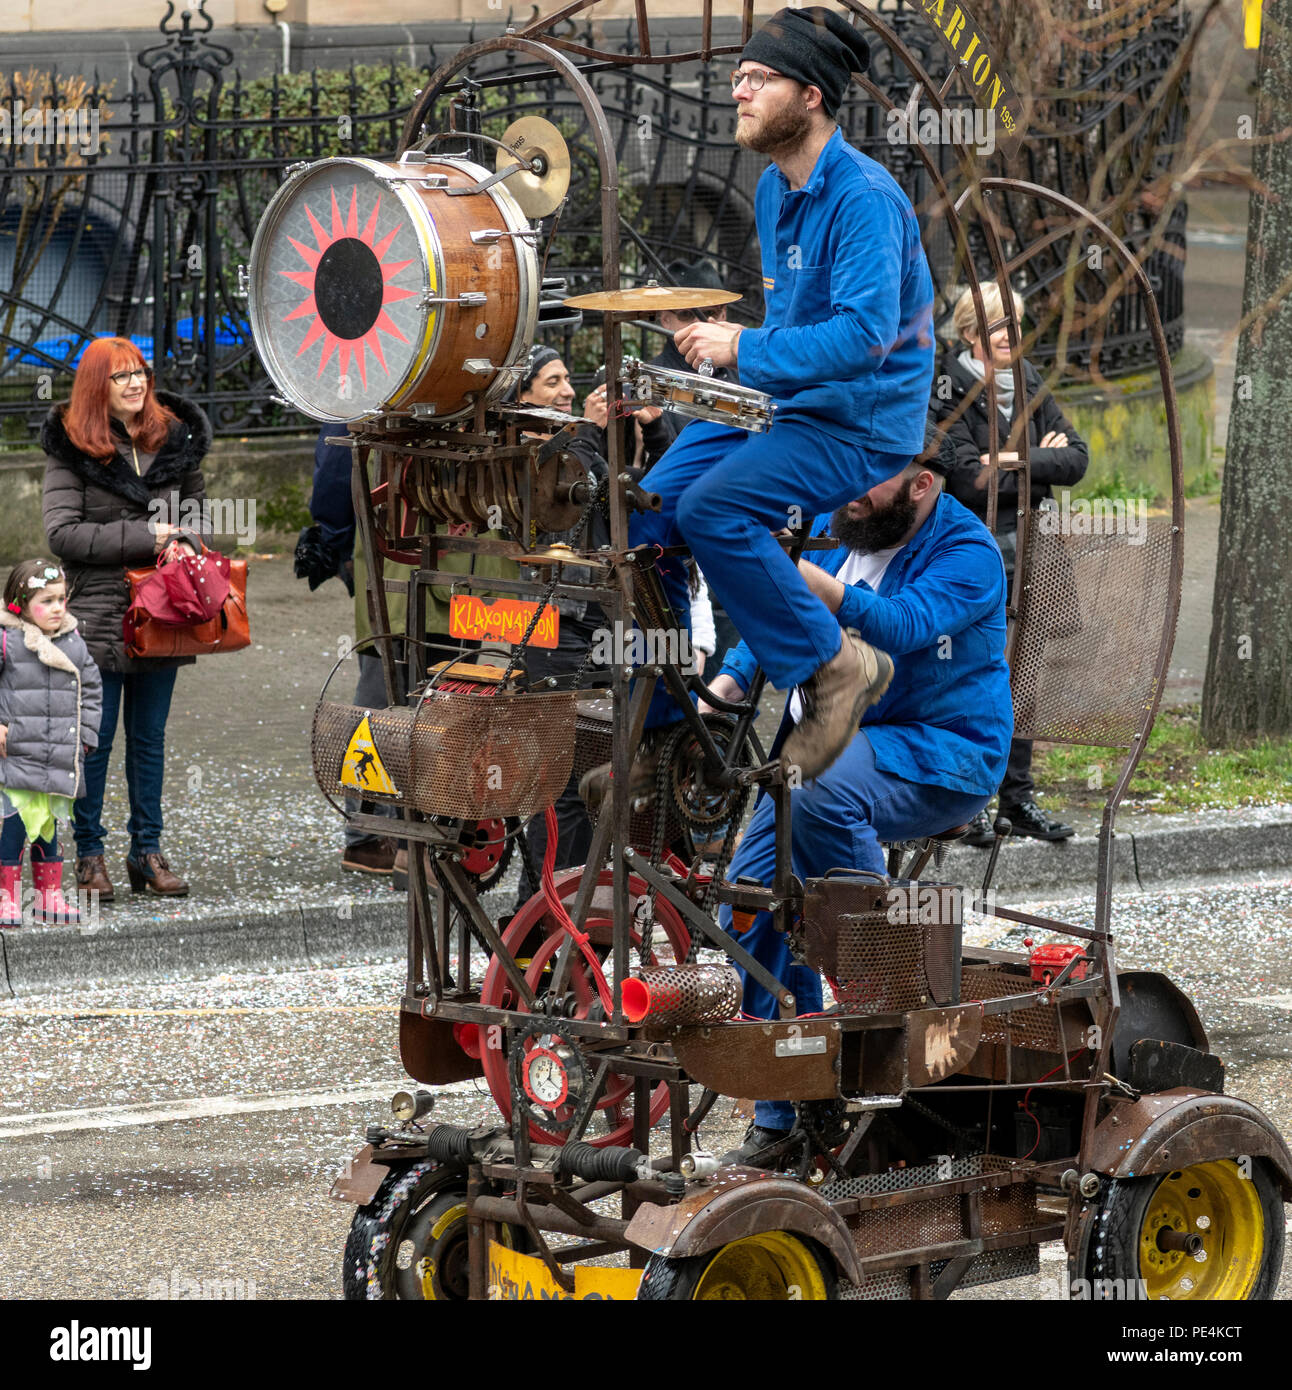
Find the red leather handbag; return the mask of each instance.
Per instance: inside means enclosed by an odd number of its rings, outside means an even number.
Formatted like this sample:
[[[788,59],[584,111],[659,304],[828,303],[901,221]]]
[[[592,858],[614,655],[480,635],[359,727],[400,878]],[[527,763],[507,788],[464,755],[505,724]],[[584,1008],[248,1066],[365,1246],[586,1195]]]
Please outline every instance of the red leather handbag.
[[[122,626],[127,655],[133,658],[168,658],[233,651],[251,644],[246,601],[246,561],[231,558],[203,546],[201,554],[193,554],[178,546],[175,558],[167,559],[164,554],[154,566],[124,571],[131,595]]]

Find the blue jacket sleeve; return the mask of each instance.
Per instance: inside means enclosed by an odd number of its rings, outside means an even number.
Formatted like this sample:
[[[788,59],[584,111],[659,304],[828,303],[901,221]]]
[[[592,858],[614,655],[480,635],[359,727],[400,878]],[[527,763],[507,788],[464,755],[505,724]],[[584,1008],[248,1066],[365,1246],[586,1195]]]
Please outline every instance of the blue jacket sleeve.
[[[827,380],[840,380],[877,371],[901,336],[901,285],[906,255],[904,215],[892,197],[878,190],[870,189],[848,205],[849,218],[838,218],[831,233],[830,317],[810,325],[743,330],[736,344],[741,382],[778,397]]]
[[[937,644],[940,639],[958,633],[992,613],[1004,600],[1004,569],[999,551],[990,542],[950,547],[893,598],[882,598],[865,585],[847,585],[837,616],[843,628],[854,628],[863,639],[891,655],[926,649]]]
[[[720,674],[732,675],[741,686],[742,691],[748,692],[757,666],[757,661],[744,640],[727,652]]]

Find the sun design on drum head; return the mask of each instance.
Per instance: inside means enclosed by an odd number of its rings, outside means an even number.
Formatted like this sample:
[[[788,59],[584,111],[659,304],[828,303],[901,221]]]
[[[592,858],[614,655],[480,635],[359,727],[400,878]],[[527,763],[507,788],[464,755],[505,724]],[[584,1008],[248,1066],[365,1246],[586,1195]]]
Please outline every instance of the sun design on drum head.
[[[313,315],[313,320],[295,356],[299,356],[322,338],[318,378],[336,351],[340,378],[344,381],[353,355],[363,388],[367,390],[367,353],[369,349],[389,377],[378,333],[385,332],[406,344],[408,340],[384,309],[386,305],[411,296],[417,291],[389,283],[414,261],[393,261],[386,258],[399,226],[374,242],[381,199],[379,194],[361,232],[358,226],[358,188],[351,189],[350,206],[343,222],[335,190],[331,189],[331,233],[326,231],[307,202],[303,207],[317,242],[313,249],[291,236],[287,237],[308,268],[278,272],[309,291],[305,300],[283,318],[284,322]]]

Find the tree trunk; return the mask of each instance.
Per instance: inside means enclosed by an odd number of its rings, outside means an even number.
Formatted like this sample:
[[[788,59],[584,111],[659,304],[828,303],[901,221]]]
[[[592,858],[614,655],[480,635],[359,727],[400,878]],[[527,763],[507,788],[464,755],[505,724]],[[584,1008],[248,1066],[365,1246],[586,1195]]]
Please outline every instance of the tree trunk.
[[[1265,0],[1259,61],[1259,92],[1253,133],[1262,141],[1253,149],[1252,172],[1258,183],[1250,195],[1243,312],[1224,470],[1210,650],[1202,704],[1202,736],[1210,746],[1229,746],[1257,736],[1292,733],[1292,138],[1292,0]]]

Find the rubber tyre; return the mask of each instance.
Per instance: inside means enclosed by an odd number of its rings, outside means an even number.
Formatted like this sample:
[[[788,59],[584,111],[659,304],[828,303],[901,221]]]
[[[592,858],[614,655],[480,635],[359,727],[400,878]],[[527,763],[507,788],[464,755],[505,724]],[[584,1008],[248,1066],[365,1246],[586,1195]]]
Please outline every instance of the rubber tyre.
[[[417,1279],[401,1278],[397,1265],[399,1250],[411,1222],[447,1186],[453,1184],[461,1201],[461,1172],[427,1160],[391,1171],[383,1181],[372,1202],[355,1210],[343,1255],[343,1292],[346,1300],[377,1300],[421,1297],[420,1290],[412,1291]]]
[[[705,1276],[725,1262],[729,1265],[732,1252],[747,1243],[770,1239],[787,1242],[799,1248],[798,1260],[816,1266],[803,1280],[809,1301],[837,1299],[837,1279],[832,1258],[818,1242],[806,1237],[779,1231],[746,1238],[694,1257],[677,1258],[652,1254],[646,1265],[637,1295],[637,1301],[691,1301],[708,1299],[778,1301],[801,1301],[802,1293],[792,1296],[788,1293],[781,1299],[763,1283],[747,1286],[744,1293],[731,1292],[732,1284],[706,1292],[703,1286]]]
[[[1145,1219],[1164,1185],[1179,1180],[1180,1169],[1173,1173],[1108,1181],[1095,1202],[1096,1210],[1092,1213],[1084,1271],[1080,1274],[1089,1284],[1091,1297],[1105,1302],[1116,1298],[1118,1288],[1124,1292],[1131,1281],[1146,1279],[1140,1252],[1140,1238]],[[1280,1278],[1285,1240],[1284,1208],[1279,1189],[1264,1159],[1253,1161],[1251,1180],[1262,1218],[1262,1247],[1257,1274],[1244,1301],[1267,1301],[1272,1299]],[[1146,1280],[1151,1298],[1153,1282]],[[1226,1165],[1234,1160],[1213,1160]]]

